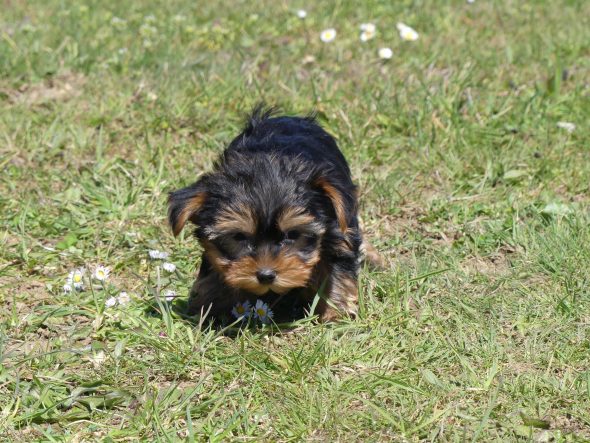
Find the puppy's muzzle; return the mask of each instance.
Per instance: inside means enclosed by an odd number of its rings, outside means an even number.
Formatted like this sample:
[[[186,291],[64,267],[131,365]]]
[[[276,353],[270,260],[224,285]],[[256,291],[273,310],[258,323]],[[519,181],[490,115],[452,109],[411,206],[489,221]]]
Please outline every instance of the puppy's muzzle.
[[[262,284],[272,284],[274,281],[277,275],[275,271],[271,269],[265,268],[261,269],[256,272],[256,277],[259,283]]]

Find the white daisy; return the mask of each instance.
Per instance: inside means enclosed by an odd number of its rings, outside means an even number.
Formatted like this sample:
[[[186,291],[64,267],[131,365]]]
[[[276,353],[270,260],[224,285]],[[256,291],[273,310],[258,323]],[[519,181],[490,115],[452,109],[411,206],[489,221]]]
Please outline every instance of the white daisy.
[[[375,37],[376,31],[376,26],[372,23],[364,23],[360,25],[361,34],[360,32],[360,41],[365,42]]]
[[[419,36],[418,32],[409,26],[401,22],[399,22],[396,26],[399,32],[400,37],[405,41],[414,41],[418,40]]]
[[[296,11],[297,15],[300,19],[305,19],[307,16],[307,11],[302,9],[300,9]]]
[[[173,15],[172,21],[175,23],[181,23],[185,21],[186,19],[187,18],[183,15],[178,14],[174,16]]]
[[[177,293],[173,290],[167,290],[164,294],[164,296],[165,300],[169,302],[174,300],[177,296]]]
[[[365,32],[361,32],[360,37],[361,42],[365,42],[373,38],[374,36],[374,34],[372,34]]]
[[[557,122],[557,124],[558,128],[566,130],[568,133],[572,133],[576,128],[576,126],[574,123],[562,121]]]
[[[157,250],[150,250],[148,253],[151,259],[157,260],[159,259],[163,260],[168,258],[169,254],[166,252],[161,251]]]
[[[150,37],[154,37],[158,35],[158,29],[155,27],[148,24],[142,24],[139,29],[139,34],[145,39],[149,39]]]
[[[117,28],[122,29],[126,27],[127,23],[127,21],[116,16],[111,19],[111,25],[112,25]]]
[[[84,286],[83,277],[85,272],[85,268],[79,268],[72,271],[70,272],[67,278],[67,284],[74,287],[76,289],[80,291],[83,290]]]
[[[334,41],[336,37],[337,33],[335,29],[334,28],[330,28],[321,32],[320,37],[321,41],[325,42],[323,43],[328,43]]]
[[[246,319],[250,317],[252,313],[252,307],[249,301],[244,301],[246,302],[240,303],[238,302],[233,308],[231,312],[234,317],[238,318],[242,317]]]
[[[376,28],[375,24],[371,23],[362,23],[360,26],[360,30],[363,31],[367,32],[374,33],[376,32]]]
[[[127,292],[123,291],[121,291],[117,298],[117,302],[121,305],[125,305],[131,301],[130,297]]]
[[[379,49],[378,54],[379,58],[384,59],[384,60],[391,59],[393,55],[393,51],[389,48],[388,47],[384,47]]]
[[[113,307],[118,303],[117,298],[113,297],[109,297],[105,302],[105,307],[109,308]]]
[[[172,273],[176,270],[176,265],[172,263],[168,262],[166,262],[162,264],[162,268],[167,271],[167,272]]]
[[[268,306],[268,305],[261,300],[257,300],[253,312],[254,316],[263,323],[268,324],[274,315],[272,311]]]
[[[106,281],[108,278],[110,273],[110,269],[101,265],[98,265],[95,270],[93,276],[96,280],[102,281]]]
[[[65,294],[71,293],[72,289],[72,285],[68,283],[67,283],[63,285],[63,290]]]

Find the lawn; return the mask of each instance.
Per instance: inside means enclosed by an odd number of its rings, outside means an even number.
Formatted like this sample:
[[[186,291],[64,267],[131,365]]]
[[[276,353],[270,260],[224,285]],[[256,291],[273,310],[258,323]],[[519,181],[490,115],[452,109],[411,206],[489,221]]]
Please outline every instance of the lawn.
[[[444,1],[440,0],[293,2],[259,1],[6,1],[0,11],[0,436],[3,441],[539,441],[590,441],[590,2],[584,0],[528,1],[506,0]],[[362,270],[359,318],[325,325],[306,318],[288,326],[215,329],[181,314],[201,254],[189,232],[175,239],[166,223],[167,193],[197,180],[241,127],[244,114],[261,100],[291,115],[317,111],[318,121],[338,139],[359,186],[363,229],[387,262],[383,270]],[[69,273],[84,266],[84,291],[63,291]],[[395,24],[400,21],[420,33],[416,41],[402,41]],[[148,251],[163,250],[177,269],[169,273]],[[361,43],[359,25],[368,22],[376,24],[375,37]],[[107,280],[91,278],[98,264],[111,268]],[[335,40],[323,43],[319,34],[329,27],[337,31]],[[379,48],[391,48],[391,59],[379,59]]]

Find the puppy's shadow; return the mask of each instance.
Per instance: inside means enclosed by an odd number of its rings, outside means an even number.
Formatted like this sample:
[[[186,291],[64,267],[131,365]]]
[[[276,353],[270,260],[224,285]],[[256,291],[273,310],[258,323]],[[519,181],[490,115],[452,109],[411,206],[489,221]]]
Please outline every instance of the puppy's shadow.
[[[314,321],[315,317],[309,315],[311,307],[307,304],[300,303],[300,301],[274,295],[260,297],[260,299],[272,309],[274,315],[271,323],[263,327],[255,321],[239,321],[228,313],[228,315],[214,317],[209,315],[205,312],[203,316],[199,314],[191,315],[188,312],[188,304],[187,299],[178,299],[170,304],[171,311],[183,320],[195,326],[206,328],[211,328],[226,336],[231,337],[237,336],[240,331],[246,329],[261,331],[268,334],[275,334],[289,331]],[[158,305],[155,302],[151,309],[157,310],[157,315],[161,316]]]

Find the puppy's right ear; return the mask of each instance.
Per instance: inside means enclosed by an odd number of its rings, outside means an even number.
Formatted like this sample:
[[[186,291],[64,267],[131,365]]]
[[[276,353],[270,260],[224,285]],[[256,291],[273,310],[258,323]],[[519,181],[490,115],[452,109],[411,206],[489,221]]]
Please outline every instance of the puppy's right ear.
[[[176,237],[181,232],[188,220],[195,222],[195,217],[205,202],[207,194],[200,181],[190,186],[170,193],[168,200],[169,207],[168,214],[169,223]]]

